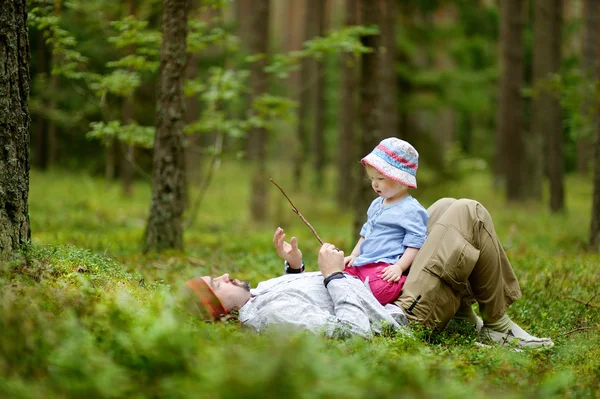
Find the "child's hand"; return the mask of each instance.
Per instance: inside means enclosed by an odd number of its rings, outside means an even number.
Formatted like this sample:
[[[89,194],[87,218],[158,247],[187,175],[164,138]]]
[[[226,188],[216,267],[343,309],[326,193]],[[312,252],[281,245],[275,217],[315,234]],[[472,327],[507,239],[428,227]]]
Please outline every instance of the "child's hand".
[[[344,258],[344,265],[348,267],[354,266],[353,265],[353,261],[358,257],[354,255],[349,255]]]
[[[382,270],[382,280],[389,282],[396,282],[400,280],[402,274],[402,270],[400,266],[396,264],[387,267]]]

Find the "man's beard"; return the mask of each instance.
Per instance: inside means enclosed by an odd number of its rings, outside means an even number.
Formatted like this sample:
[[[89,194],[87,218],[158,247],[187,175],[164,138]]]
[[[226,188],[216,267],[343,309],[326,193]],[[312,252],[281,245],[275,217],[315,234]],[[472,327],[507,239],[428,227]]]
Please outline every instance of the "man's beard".
[[[240,287],[244,289],[249,292],[250,292],[250,288],[251,289],[249,281],[243,280],[234,279],[230,279],[233,285]]]

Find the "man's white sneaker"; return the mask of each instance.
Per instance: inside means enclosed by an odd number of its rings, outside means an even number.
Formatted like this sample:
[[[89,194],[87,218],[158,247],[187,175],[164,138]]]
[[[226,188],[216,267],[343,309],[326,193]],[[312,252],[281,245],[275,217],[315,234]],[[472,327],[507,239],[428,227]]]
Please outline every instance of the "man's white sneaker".
[[[525,348],[549,348],[554,346],[553,341],[549,338],[540,338],[530,335],[513,322],[509,333],[503,333],[492,330],[490,328],[483,326],[479,332],[479,340],[484,343],[494,343],[504,345],[515,346]]]

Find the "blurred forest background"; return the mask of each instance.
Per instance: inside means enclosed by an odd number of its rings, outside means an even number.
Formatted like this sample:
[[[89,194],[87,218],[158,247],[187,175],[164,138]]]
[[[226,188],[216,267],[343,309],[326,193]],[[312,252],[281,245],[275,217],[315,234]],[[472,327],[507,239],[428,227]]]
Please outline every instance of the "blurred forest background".
[[[420,152],[419,184],[424,191],[441,181],[459,179],[476,171],[488,171],[496,187],[512,202],[535,201],[555,212],[565,211],[565,175],[576,174],[592,179],[594,160],[593,144],[598,131],[598,6],[595,1],[390,0],[372,1],[347,0],[241,1],[189,1],[185,87],[182,148],[175,156],[184,159],[188,182],[210,196],[210,181],[221,162],[242,162],[255,171],[248,182],[252,188],[247,204],[253,221],[272,217],[268,178],[277,170],[289,170],[284,187],[295,190],[322,190],[327,171],[336,176],[326,184],[334,185],[339,207],[354,207],[357,228],[371,199],[370,189],[363,183],[357,161],[385,137],[396,136],[412,142]],[[108,1],[31,1],[29,18],[31,51],[31,164],[36,170],[59,169],[83,171],[121,181],[124,196],[131,195],[133,180],[150,180],[157,111],[164,107],[156,96],[161,36],[162,1],[150,0]],[[191,219],[203,200],[190,198],[182,191]],[[593,248],[598,246],[600,234],[597,221],[589,235]]]
[[[594,0],[13,0],[0,3],[0,396],[12,398],[67,397],[250,397],[412,397],[595,398],[600,397],[600,271],[600,139],[599,108],[600,1]],[[280,185],[324,239],[350,252],[373,194],[359,162],[381,139],[394,136],[409,140],[421,154],[415,196],[426,207],[441,197],[472,197],[488,208],[523,290],[523,297],[508,309],[512,319],[537,336],[551,336],[557,346],[550,350],[519,352],[513,348],[476,346],[476,332],[456,323],[442,333],[413,328],[415,337],[391,333],[368,340],[329,340],[297,330],[251,335],[234,320],[212,325],[193,319],[175,307],[170,296],[188,277],[226,272],[255,284],[282,273],[282,263],[272,249],[272,234],[277,225],[299,238],[308,270],[315,270],[317,242],[269,178]]]

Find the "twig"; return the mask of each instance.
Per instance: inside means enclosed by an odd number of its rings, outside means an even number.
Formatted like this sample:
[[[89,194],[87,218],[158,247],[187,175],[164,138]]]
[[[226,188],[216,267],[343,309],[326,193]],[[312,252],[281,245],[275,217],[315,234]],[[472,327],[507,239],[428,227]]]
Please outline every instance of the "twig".
[[[201,184],[199,193],[191,208],[189,216],[183,223],[183,229],[186,230],[193,224],[195,220],[205,195],[214,175],[219,167],[220,167],[223,148],[223,143],[224,135],[223,131],[218,130],[215,139],[215,152],[210,162],[209,168]]]
[[[282,193],[286,198],[292,207],[293,212],[297,214],[304,223],[308,226],[315,236],[321,245],[323,245],[323,241],[322,240],[316,231],[313,227],[307,220],[299,211],[290,199],[282,188],[271,178],[270,179],[270,180]]]
[[[590,302],[586,302],[577,298],[572,297],[568,296],[564,296],[561,298],[566,299],[570,299],[577,302],[590,307],[595,308],[599,308],[599,306],[591,304]]]
[[[588,326],[586,327],[580,327],[570,331],[564,333],[563,335],[569,335],[576,332],[581,331],[589,330],[594,328],[596,327]],[[598,328],[597,326],[596,328]]]
[[[590,304],[595,297],[598,296],[598,292],[597,294],[593,295],[590,299],[586,304],[586,306],[590,306]]]

